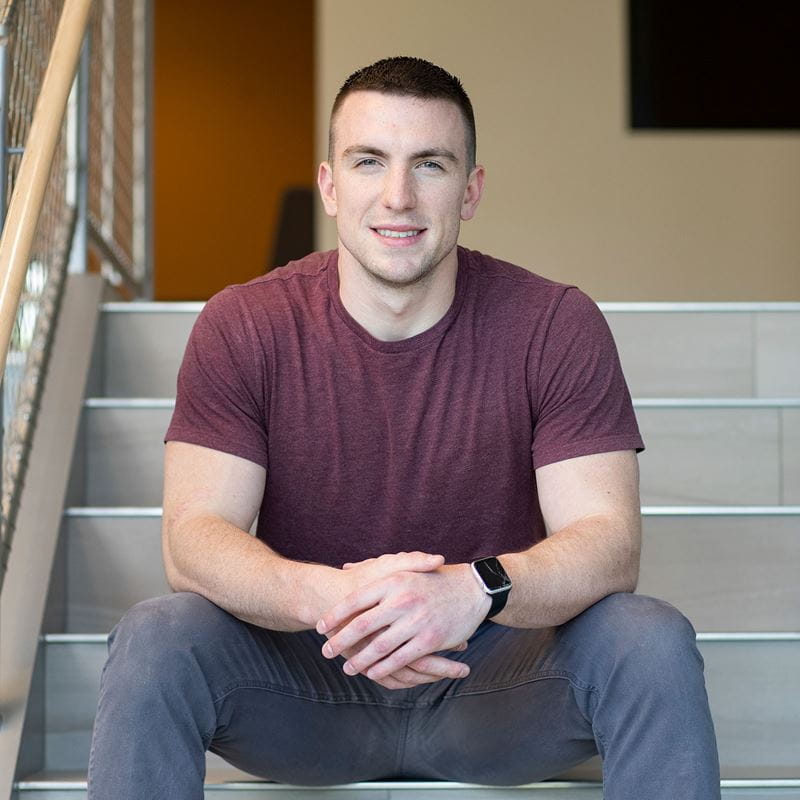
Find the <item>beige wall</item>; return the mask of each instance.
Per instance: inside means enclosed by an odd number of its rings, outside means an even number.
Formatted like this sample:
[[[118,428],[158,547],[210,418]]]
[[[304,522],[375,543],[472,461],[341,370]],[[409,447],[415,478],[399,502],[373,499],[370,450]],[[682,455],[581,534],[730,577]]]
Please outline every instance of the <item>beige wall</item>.
[[[598,300],[800,300],[800,133],[632,133],[627,127],[625,2],[621,0],[410,0],[317,0],[317,156],[324,159],[328,111],[337,87],[352,70],[387,55],[410,54],[433,60],[461,77],[475,106],[478,130],[478,160],[487,167],[487,188],[477,218],[462,228],[462,243],[517,263],[555,279],[577,283]],[[335,247],[335,228],[326,220],[317,241],[320,247]]]

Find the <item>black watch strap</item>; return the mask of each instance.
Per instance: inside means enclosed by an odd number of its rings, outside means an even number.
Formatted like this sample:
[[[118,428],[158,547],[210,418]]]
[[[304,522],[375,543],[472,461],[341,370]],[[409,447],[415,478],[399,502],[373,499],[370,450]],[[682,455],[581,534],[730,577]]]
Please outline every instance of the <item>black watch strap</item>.
[[[507,590],[494,594],[489,595],[491,602],[490,608],[484,620],[484,622],[499,614],[505,608],[510,592],[510,586]]]

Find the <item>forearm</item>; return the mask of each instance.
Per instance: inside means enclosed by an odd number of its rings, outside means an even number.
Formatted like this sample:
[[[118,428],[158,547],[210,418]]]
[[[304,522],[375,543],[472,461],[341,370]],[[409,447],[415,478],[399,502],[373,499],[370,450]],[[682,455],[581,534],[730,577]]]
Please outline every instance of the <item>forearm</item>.
[[[342,597],[341,571],[322,565],[291,561],[279,555],[263,542],[217,516],[203,515],[176,522],[165,520],[163,551],[167,579],[173,591],[190,591],[200,594],[241,620],[272,630],[293,631],[313,628],[323,612]]]
[[[501,555],[500,560],[511,578],[513,585],[506,608],[493,619],[498,623],[513,627],[538,628],[563,624],[610,593],[634,591],[638,578],[641,534],[639,514],[632,514],[627,518],[598,515],[584,518],[553,534],[526,551]]]

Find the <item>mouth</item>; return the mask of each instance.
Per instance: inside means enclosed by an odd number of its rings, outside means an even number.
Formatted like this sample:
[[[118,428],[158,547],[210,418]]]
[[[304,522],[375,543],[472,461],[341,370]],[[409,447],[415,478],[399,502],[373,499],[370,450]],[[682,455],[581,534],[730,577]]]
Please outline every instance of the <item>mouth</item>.
[[[388,227],[376,227],[370,228],[373,232],[382,242],[388,246],[408,246],[418,242],[427,229],[423,228],[415,228],[408,226],[392,226]]]

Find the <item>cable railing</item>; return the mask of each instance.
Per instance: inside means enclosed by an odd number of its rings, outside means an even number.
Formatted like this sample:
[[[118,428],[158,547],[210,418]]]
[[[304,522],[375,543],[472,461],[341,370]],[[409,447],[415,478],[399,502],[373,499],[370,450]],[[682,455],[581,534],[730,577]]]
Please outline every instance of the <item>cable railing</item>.
[[[144,24],[146,0],[86,0],[8,0],[0,5],[0,220],[4,221],[0,250],[0,353],[4,357],[2,416],[2,461],[0,535],[0,591],[2,586],[61,297],[67,272],[100,271],[122,297],[135,297],[147,292],[146,190],[147,176],[144,141],[146,119]]]

